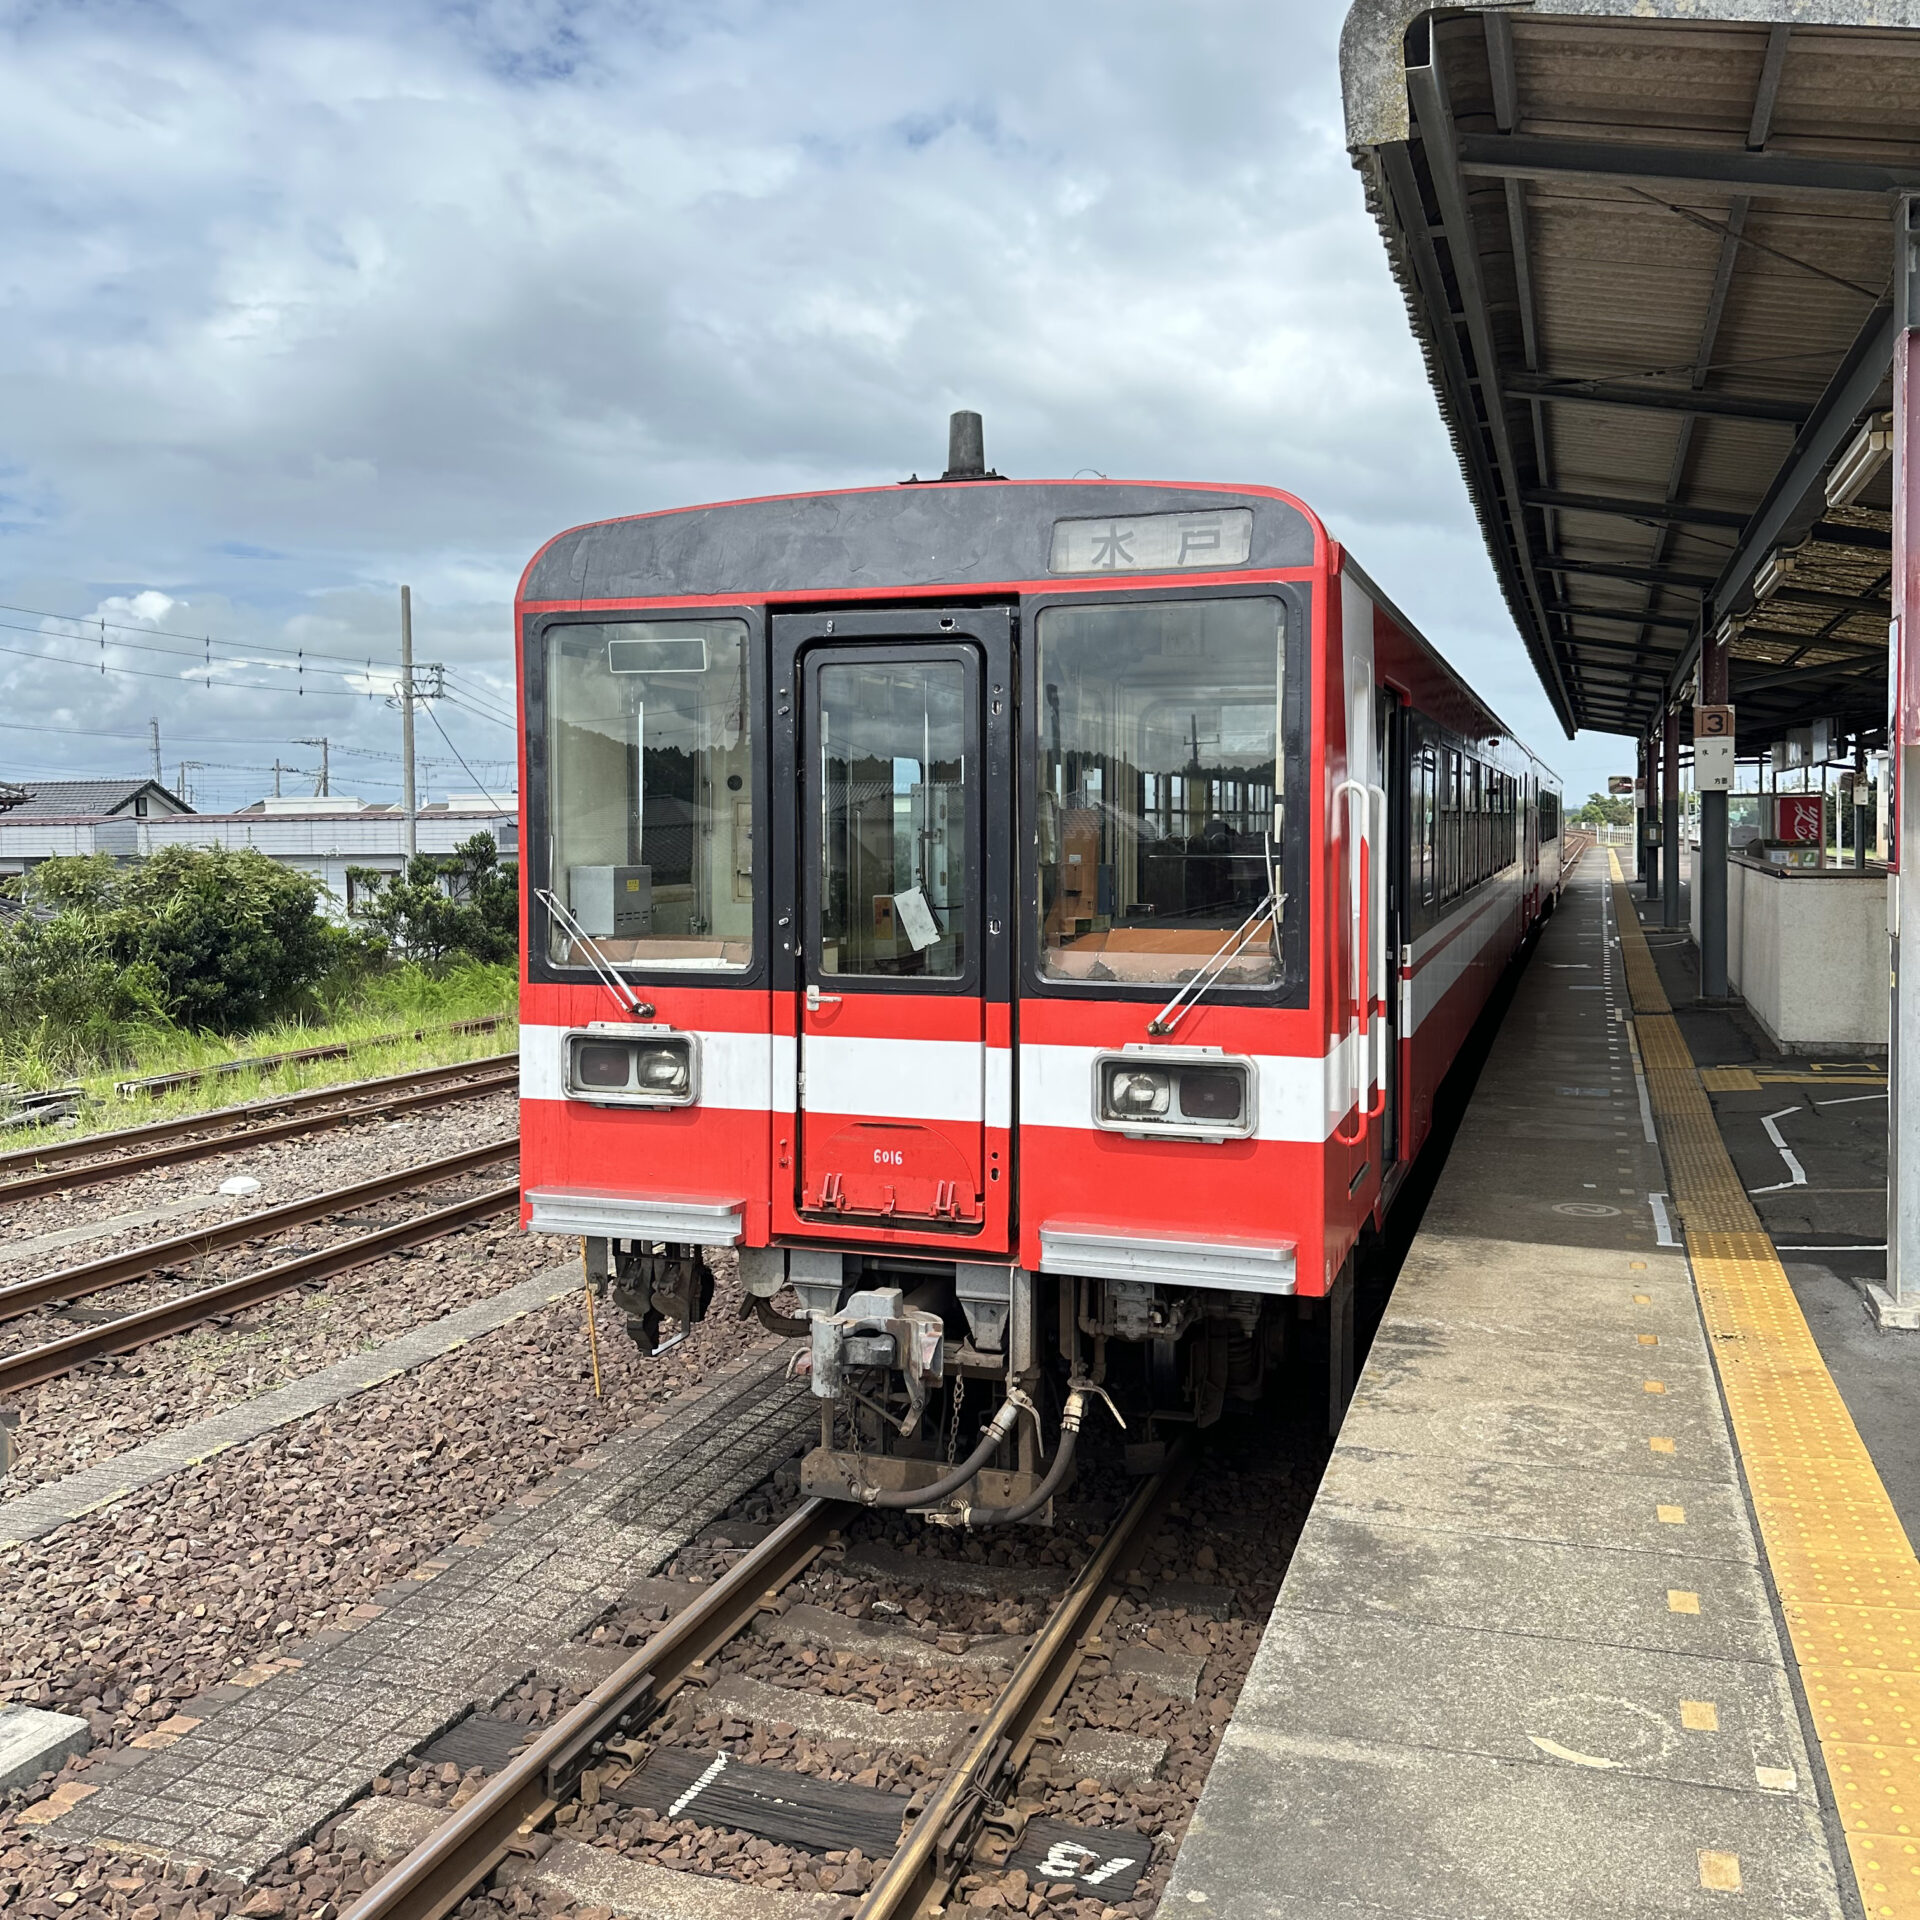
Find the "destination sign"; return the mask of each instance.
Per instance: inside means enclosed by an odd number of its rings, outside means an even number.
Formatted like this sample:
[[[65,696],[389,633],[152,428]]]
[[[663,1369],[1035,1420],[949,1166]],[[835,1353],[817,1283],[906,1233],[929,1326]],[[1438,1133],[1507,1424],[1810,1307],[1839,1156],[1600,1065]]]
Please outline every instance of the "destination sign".
[[[1185,512],[1055,521],[1049,565],[1054,574],[1172,572],[1244,566],[1250,556],[1253,514],[1247,507],[1201,512]]]

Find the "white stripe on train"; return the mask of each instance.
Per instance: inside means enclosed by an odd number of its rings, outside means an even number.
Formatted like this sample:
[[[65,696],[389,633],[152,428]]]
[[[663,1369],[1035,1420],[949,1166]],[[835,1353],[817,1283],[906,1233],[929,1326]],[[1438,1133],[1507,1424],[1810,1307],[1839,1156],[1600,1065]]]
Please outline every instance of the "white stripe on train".
[[[809,1111],[866,1118],[879,1109],[904,1119],[980,1122],[1000,1130],[1012,1124],[1012,1053],[1004,1047],[982,1050],[967,1041],[819,1037],[808,1044]],[[1259,1140],[1324,1142],[1352,1106],[1355,1037],[1348,1035],[1323,1056],[1259,1055]],[[721,1109],[792,1112],[797,1048],[791,1037],[704,1030],[701,1035],[701,1104]],[[1519,895],[1516,881],[1424,936],[1410,995],[1414,1031],[1508,926]],[[1110,1048],[1026,1043],[1020,1047],[1021,1111],[1026,1124],[1092,1129],[1092,1061]],[[573,1028],[528,1024],[520,1028],[521,1098],[528,1100],[564,1099],[562,1036]],[[1385,1024],[1376,1020],[1376,1060]]]

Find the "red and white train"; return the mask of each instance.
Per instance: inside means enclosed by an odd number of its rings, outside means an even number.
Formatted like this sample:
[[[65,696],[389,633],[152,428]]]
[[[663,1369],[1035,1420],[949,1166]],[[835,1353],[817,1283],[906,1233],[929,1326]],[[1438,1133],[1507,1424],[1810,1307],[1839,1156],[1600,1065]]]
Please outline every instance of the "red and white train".
[[[1326,1320],[1338,1403],[1350,1357],[1352,1257],[1392,1201],[1431,1128],[1436,1089],[1561,880],[1558,784],[1291,495],[1254,486],[1008,481],[983,470],[976,416],[961,415],[942,481],[727,503],[582,526],[552,540],[525,570],[516,605],[523,711],[522,1175],[530,1227],[575,1236],[645,1347],[706,1311],[716,1250],[736,1250],[747,1311],[804,1340],[823,1436],[803,1472],[812,1489],[978,1523],[1044,1512],[1091,1398],[1106,1394],[1145,1443],[1257,1393],[1292,1324]]]

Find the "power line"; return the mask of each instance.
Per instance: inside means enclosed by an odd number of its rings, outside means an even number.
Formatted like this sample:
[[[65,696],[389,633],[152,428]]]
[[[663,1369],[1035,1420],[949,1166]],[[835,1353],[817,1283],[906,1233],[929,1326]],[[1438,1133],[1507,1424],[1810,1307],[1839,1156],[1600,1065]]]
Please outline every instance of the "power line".
[[[484,788],[460,755],[458,749],[448,735],[430,703],[422,703],[425,711],[460,764],[479,792],[497,809],[505,811],[502,803]]]
[[[195,674],[160,672],[104,662],[96,664],[47,653],[0,645],[0,654],[23,658],[43,664],[65,665],[87,671],[160,680],[183,687]],[[223,677],[217,682],[220,689],[227,690],[283,693],[294,690],[282,684],[244,682]],[[371,691],[365,692],[318,688],[310,690],[313,697],[357,700],[373,697]],[[37,630],[20,628],[0,621],[0,630],[31,632]],[[69,636],[51,635],[46,638],[63,639]]]
[[[141,623],[113,621],[97,615],[75,616],[0,602],[0,612],[17,612],[39,619],[56,620],[94,630],[135,634],[147,637],[180,639],[202,649],[212,643],[208,634],[191,634]],[[288,649],[263,642],[248,642],[245,650],[277,654],[290,659],[331,660],[357,669],[366,663],[358,656],[335,655],[304,647]],[[242,644],[222,641],[221,646]]]

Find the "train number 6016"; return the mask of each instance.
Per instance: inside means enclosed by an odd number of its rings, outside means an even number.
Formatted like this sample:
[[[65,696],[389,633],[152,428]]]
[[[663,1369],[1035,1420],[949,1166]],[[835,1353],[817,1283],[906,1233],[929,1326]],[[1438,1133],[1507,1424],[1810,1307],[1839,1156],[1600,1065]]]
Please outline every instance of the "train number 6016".
[[[873,1153],[874,1164],[901,1166],[904,1162],[904,1151],[897,1148],[874,1148]]]

